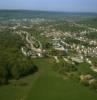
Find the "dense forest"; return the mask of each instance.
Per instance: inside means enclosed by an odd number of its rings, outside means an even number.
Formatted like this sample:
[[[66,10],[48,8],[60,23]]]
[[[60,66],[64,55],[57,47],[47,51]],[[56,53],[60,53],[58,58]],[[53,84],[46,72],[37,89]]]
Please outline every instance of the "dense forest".
[[[23,46],[23,41],[21,40],[19,36],[13,33],[8,30],[1,32],[0,33],[0,84],[8,84],[10,79],[20,79],[20,78],[33,73],[38,70],[37,69],[37,68],[33,63],[31,59],[26,57],[23,54],[22,56],[21,49],[22,44]]]

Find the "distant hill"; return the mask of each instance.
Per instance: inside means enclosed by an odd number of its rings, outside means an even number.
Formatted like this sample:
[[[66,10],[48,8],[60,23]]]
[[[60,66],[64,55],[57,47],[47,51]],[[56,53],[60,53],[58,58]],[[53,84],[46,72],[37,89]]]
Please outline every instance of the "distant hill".
[[[97,13],[81,13],[77,12],[79,13],[65,12],[58,12],[44,11],[38,11],[24,10],[0,10],[0,20],[1,20],[5,19],[3,20],[13,19],[11,18],[15,19],[30,18],[43,18],[56,19],[60,19],[67,18],[74,19],[72,18],[76,19],[76,17],[78,18],[81,17],[79,18],[83,17],[81,18],[88,17],[92,17],[97,16]]]

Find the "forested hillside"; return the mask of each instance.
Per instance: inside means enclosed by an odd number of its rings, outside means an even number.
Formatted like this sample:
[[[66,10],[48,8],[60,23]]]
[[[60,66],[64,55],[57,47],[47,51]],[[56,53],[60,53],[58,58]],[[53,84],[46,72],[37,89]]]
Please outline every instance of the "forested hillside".
[[[32,73],[36,71],[37,69],[37,68],[33,63],[30,58],[26,58],[23,54],[22,56],[21,49],[20,51],[22,44],[23,46],[23,42],[18,35],[15,34],[8,31],[2,31],[4,32],[0,32],[0,84],[7,84],[9,79],[15,78],[13,79],[18,79],[22,77]]]

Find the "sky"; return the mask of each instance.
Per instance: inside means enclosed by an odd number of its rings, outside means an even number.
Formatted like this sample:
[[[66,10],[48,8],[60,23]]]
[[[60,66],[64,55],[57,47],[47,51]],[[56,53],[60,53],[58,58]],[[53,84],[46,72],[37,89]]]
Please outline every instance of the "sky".
[[[57,11],[72,12],[97,12],[97,0],[0,0],[0,9],[17,9],[32,10],[40,10],[53,11]]]

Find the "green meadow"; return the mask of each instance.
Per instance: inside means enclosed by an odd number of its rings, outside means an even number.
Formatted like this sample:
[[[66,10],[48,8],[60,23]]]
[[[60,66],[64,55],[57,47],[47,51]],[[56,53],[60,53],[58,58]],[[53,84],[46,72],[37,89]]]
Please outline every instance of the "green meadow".
[[[82,85],[78,80],[66,78],[63,77],[52,69],[54,62],[55,61],[51,58],[47,59],[34,59],[33,62],[38,66],[39,70],[34,74],[23,78],[19,80],[11,80],[9,85],[5,85],[0,87],[0,100],[97,100],[97,92],[89,88]]]

